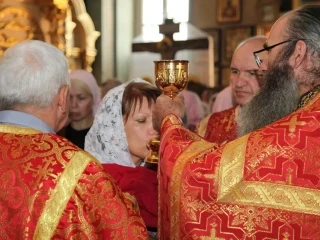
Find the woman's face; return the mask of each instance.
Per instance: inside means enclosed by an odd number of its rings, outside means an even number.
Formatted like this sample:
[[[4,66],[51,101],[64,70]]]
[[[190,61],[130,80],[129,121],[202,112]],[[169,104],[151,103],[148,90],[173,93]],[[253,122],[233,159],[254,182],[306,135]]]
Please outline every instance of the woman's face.
[[[71,121],[75,121],[75,122],[83,120],[90,116],[91,118],[92,114],[92,109],[93,101],[92,96],[85,91],[79,87],[71,87],[70,96],[70,114],[69,116]]]
[[[148,105],[148,101],[144,96],[141,108],[139,103],[137,104],[135,109],[130,112],[127,122],[124,122],[125,131],[129,148],[130,155],[132,160],[135,165],[140,165],[142,160],[146,158],[149,154],[149,150],[147,149],[147,145],[150,139],[157,136],[157,132],[153,129],[152,120],[152,115],[153,103],[149,109]]]

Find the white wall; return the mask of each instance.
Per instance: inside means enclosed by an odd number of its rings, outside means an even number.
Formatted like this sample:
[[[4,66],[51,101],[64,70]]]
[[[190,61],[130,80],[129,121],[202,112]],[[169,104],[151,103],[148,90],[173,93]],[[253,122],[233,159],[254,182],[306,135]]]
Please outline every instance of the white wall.
[[[115,0],[116,8],[116,77],[125,83],[128,79],[129,65],[129,61],[131,53],[131,45],[133,37],[133,30],[134,26],[133,22],[134,6],[134,1],[122,0]]]
[[[101,28],[101,81],[103,82],[110,78],[113,78],[115,73],[114,68],[115,64],[114,62],[115,58],[114,56],[115,52],[114,33],[114,0],[102,0],[101,5],[101,23],[102,21]]]

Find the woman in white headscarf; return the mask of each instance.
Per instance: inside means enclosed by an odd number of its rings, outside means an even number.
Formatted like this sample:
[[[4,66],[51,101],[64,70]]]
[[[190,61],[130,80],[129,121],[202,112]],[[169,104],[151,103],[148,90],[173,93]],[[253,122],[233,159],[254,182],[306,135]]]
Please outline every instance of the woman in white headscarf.
[[[157,227],[157,179],[156,172],[143,167],[143,161],[149,154],[147,147],[149,140],[159,134],[153,129],[152,120],[152,112],[153,106],[157,98],[161,93],[156,87],[141,79],[135,79],[127,83],[119,86],[110,90],[103,99],[97,112],[92,126],[85,139],[85,150],[100,160],[105,168],[115,179],[124,192],[128,192],[135,196],[138,202],[140,208],[140,212],[148,227]]]

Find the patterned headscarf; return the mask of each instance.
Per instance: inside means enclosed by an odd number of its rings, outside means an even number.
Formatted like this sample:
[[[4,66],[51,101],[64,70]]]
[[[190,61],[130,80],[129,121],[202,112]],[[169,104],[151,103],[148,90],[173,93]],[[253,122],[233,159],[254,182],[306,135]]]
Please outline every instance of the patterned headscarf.
[[[129,82],[121,85],[110,90],[103,99],[95,116],[94,122],[85,139],[85,150],[97,158],[102,163],[113,163],[125,166],[136,167],[136,166],[132,161],[128,147],[128,144],[124,127],[122,115],[122,101],[123,93],[127,85],[132,82],[139,82],[148,83],[140,78],[136,78]]]
[[[71,84],[72,84],[72,80],[77,80],[81,81],[86,84],[89,88],[91,92],[93,101],[92,112],[93,110],[93,116],[94,116],[98,108],[101,101],[101,92],[100,87],[99,87],[95,78],[92,73],[85,71],[87,70],[78,69],[77,70],[73,70],[69,75],[71,80]]]

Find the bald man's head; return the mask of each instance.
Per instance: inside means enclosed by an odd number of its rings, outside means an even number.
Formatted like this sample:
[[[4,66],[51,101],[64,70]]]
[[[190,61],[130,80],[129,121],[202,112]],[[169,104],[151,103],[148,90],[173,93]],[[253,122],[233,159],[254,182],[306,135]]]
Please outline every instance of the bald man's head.
[[[247,39],[239,44],[234,53],[232,59],[230,68],[231,70],[230,80],[235,100],[236,103],[241,106],[249,101],[260,89],[263,84],[263,76],[261,70],[257,65],[254,57],[253,52],[262,49],[264,44],[267,38],[263,36],[258,36]]]

